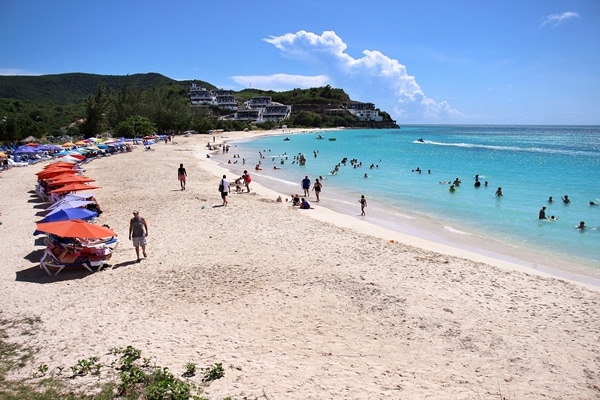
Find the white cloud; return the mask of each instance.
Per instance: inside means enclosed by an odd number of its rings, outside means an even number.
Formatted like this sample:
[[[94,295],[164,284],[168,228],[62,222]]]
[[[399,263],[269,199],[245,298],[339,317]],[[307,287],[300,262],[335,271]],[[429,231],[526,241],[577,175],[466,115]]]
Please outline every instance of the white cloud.
[[[377,102],[372,98],[375,86],[381,95],[381,88],[390,88],[381,96],[389,98],[391,104],[375,104],[385,110],[387,106],[393,108],[394,117],[412,117],[438,120],[461,117],[461,113],[454,109],[445,101],[438,102],[426,96],[417,82],[415,77],[408,74],[406,67],[397,60],[389,57],[377,50],[364,50],[361,58],[354,58],[346,52],[347,46],[339,36],[333,31],[325,31],[320,35],[302,30],[295,33],[288,33],[281,36],[272,36],[264,41],[273,45],[282,52],[284,56],[302,61],[307,63],[320,64],[328,68],[334,68],[346,78],[350,80],[351,88],[346,88],[355,93],[362,93],[365,97],[364,101]]]
[[[541,25],[542,28],[546,25],[551,25],[552,27],[556,27],[561,24],[565,21],[574,18],[578,18],[581,16],[575,12],[564,12],[560,14],[552,14],[547,16],[543,18]]]
[[[327,85],[330,81],[329,77],[325,75],[311,76],[293,75],[280,73],[280,74],[267,75],[241,76],[233,76],[232,79],[240,85],[247,87],[253,87],[265,90],[283,91],[287,90],[291,90],[295,88],[303,88],[318,87]]]
[[[17,69],[4,69],[0,68],[0,76],[18,76],[16,75],[22,76],[26,76],[24,75],[31,76],[36,76],[41,75],[41,74],[29,72],[29,71]]]

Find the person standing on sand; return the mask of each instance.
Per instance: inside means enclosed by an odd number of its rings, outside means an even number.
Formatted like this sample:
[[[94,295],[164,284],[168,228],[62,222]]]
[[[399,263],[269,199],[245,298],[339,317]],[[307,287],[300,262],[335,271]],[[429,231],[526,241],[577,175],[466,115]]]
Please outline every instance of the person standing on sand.
[[[221,197],[223,201],[223,206],[225,206],[228,204],[227,197],[230,191],[230,187],[229,183],[226,178],[226,175],[223,175],[219,187],[219,189],[221,193]]]
[[[365,216],[365,209],[367,206],[367,201],[364,195],[361,195],[361,198],[357,201],[360,203],[361,211],[361,216]]]
[[[304,196],[307,197],[309,196],[310,190],[310,186],[311,182],[307,175],[301,182],[302,188],[304,192]]]
[[[249,185],[251,181],[251,177],[247,170],[244,170],[244,172],[241,178],[243,179],[244,183],[248,193],[250,192],[250,188]]]
[[[145,259],[147,257],[146,248],[146,238],[148,235],[148,230],[147,225],[145,219],[139,216],[139,211],[134,209],[133,213],[134,217],[130,219],[129,235],[129,239],[132,240],[132,243],[135,248],[137,259],[137,263],[141,261],[139,250],[140,246],[142,249],[142,253]]]
[[[178,177],[180,184],[182,192],[183,191],[186,189],[186,180],[187,174],[186,170],[183,166],[181,163],[178,169]]]
[[[313,186],[313,190],[315,193],[316,198],[316,202],[319,202],[320,200],[320,194],[322,186],[322,185],[319,180],[320,179],[316,179],[314,184]]]

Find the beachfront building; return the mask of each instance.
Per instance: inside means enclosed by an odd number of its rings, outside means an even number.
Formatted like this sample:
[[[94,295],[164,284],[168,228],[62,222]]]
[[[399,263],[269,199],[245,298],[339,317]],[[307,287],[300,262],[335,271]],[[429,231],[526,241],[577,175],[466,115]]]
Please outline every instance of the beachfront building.
[[[267,96],[260,96],[258,97],[254,97],[245,103],[247,108],[256,109],[261,109],[271,104],[272,98]]]
[[[207,89],[199,86],[194,83],[192,83],[188,93],[190,101],[192,105],[209,105],[213,103],[214,97],[211,92]]]
[[[191,104],[195,106],[215,106],[235,111],[238,107],[237,101],[232,91],[220,89],[216,90],[209,90],[194,83],[192,83],[188,93]]]
[[[378,110],[375,109],[375,105],[373,103],[349,102],[343,106],[351,113],[360,121],[372,121],[379,122],[383,121],[383,116],[380,115]]]
[[[282,121],[287,119],[291,116],[292,109],[292,105],[286,105],[272,101],[271,97],[263,96],[259,97],[254,97],[246,102],[244,104],[245,108],[239,108],[236,113],[222,118],[222,119],[241,121],[249,121],[255,123],[260,123],[270,121]]]
[[[285,105],[278,103],[272,103],[262,108],[262,121],[277,121],[284,120],[288,118],[291,112],[291,106]]]
[[[238,104],[234,95],[232,91],[228,90],[224,90],[214,90],[210,92],[214,95],[214,104],[221,108],[228,109],[234,111],[238,110]]]
[[[253,122],[258,120],[260,116],[260,111],[257,109],[242,109],[244,110],[239,110],[233,115],[229,118],[227,119],[242,121],[251,121]]]

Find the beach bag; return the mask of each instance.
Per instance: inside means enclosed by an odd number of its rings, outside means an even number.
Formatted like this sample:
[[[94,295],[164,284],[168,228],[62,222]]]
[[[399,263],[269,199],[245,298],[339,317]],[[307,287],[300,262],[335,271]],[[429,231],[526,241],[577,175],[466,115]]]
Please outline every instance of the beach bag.
[[[223,182],[222,180],[220,184],[219,185],[219,189],[218,187],[219,192],[221,192],[222,194],[224,187]]]

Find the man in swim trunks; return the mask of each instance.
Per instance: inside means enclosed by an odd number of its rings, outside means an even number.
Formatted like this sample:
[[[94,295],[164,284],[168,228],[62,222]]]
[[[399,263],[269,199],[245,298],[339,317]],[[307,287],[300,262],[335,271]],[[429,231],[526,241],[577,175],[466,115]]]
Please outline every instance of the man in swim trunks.
[[[178,169],[178,177],[180,184],[182,192],[183,191],[186,189],[186,180],[187,174],[186,170],[183,166],[183,164],[180,164],[180,166]]]
[[[141,260],[139,252],[139,248],[141,247],[144,258],[147,257],[146,248],[146,238],[148,235],[148,230],[147,225],[145,219],[139,216],[139,211],[135,210],[133,212],[134,217],[130,219],[129,235],[129,239],[132,240],[132,243],[135,248],[137,258],[137,262],[140,262]]]
[[[303,180],[302,178],[301,184],[304,192],[304,196],[308,197],[310,192],[310,188],[311,182],[307,175]]]

